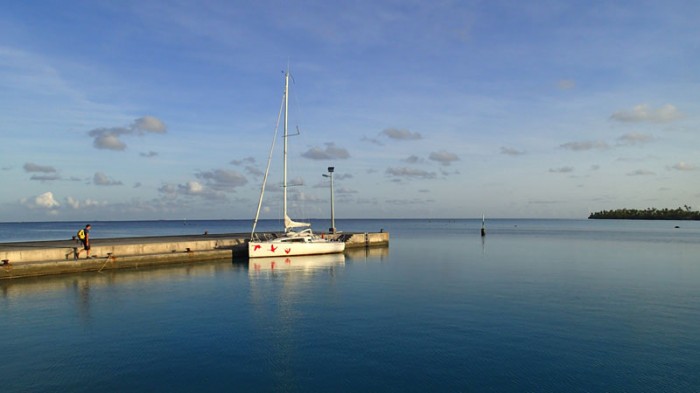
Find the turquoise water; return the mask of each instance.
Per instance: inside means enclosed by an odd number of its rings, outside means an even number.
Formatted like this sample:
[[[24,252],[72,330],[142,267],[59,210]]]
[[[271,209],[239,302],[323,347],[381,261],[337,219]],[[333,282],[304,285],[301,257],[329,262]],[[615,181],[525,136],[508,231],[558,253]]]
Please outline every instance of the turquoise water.
[[[700,392],[700,223],[657,221],[525,220],[489,220],[486,239],[479,237],[480,220],[338,220],[336,226],[345,230],[390,231],[390,248],[354,251],[338,258],[305,258],[277,262],[273,270],[269,261],[227,260],[154,269],[116,271],[0,282],[0,353],[4,354],[0,372],[2,392],[161,391],[317,391],[630,392]],[[94,235],[117,232],[121,236],[159,234],[150,230],[177,231],[192,224],[197,231],[246,232],[248,222],[219,221],[182,224],[178,222],[92,223]],[[44,228],[55,235],[80,224],[53,223]],[[34,231],[15,227],[11,232]]]

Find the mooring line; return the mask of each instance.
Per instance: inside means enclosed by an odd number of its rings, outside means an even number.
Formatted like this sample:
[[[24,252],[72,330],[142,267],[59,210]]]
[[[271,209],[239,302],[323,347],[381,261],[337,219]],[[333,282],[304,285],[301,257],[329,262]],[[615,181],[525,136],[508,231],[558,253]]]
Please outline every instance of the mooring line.
[[[109,261],[112,260],[112,253],[108,253],[106,260],[102,266],[98,271],[98,273],[102,273],[101,272]]]

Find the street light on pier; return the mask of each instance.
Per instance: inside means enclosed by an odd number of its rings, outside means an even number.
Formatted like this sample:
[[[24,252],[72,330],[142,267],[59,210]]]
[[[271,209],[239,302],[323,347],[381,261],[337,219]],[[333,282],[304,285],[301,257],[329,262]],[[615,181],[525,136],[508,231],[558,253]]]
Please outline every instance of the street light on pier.
[[[330,179],[330,193],[331,215],[331,226],[329,229],[330,233],[334,233],[336,232],[334,219],[334,192],[333,179],[334,167],[328,167],[328,173],[330,174],[323,174],[322,176],[331,178]]]

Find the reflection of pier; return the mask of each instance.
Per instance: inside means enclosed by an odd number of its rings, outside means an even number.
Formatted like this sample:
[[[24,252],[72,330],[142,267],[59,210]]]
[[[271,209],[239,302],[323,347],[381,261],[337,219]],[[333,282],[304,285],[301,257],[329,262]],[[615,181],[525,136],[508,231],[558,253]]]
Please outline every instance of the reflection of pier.
[[[277,271],[310,273],[317,270],[331,269],[335,267],[344,266],[345,262],[345,255],[341,253],[339,254],[331,254],[303,256],[279,257],[255,258],[248,261],[249,274],[253,275],[263,273],[275,272]]]
[[[180,281],[184,278],[211,277],[224,274],[244,274],[243,267],[234,265],[227,259],[196,264],[160,266],[156,268],[143,268],[135,270],[119,270],[88,274],[59,275],[18,280],[0,280],[0,300],[8,301],[7,304],[23,304],[20,299],[36,297],[64,298],[72,304],[81,322],[86,325],[91,323],[94,314],[93,307],[102,308],[99,298],[111,287],[146,287],[152,285],[169,285],[168,283]]]
[[[344,253],[348,260],[354,262],[358,262],[374,260],[378,260],[383,261],[389,254],[389,249],[388,245],[383,247],[378,247],[356,248],[346,249]]]
[[[31,278],[19,280],[0,280],[0,297],[21,297],[38,293],[47,293],[63,291],[69,289],[80,294],[81,298],[93,290],[114,285],[127,284],[144,281],[153,283],[173,280],[183,277],[212,277],[232,269],[239,270],[240,266],[232,265],[229,259],[215,261],[209,261],[196,264],[184,264],[153,267],[147,267],[131,270],[114,270],[84,274],[50,276],[38,278]]]

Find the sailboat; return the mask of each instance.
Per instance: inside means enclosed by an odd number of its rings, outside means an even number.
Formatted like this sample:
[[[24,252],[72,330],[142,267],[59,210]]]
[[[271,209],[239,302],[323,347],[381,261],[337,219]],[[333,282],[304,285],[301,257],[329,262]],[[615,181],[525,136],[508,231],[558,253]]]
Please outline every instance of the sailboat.
[[[259,216],[274,146],[274,138],[272,145],[264,178],[257,210],[248,247],[249,258],[285,256],[330,254],[343,252],[345,248],[345,242],[331,240],[314,234],[310,227],[310,223],[296,222],[289,217],[287,211],[287,162],[288,140],[288,99],[290,75],[288,69],[285,73],[285,84],[283,104],[284,115],[283,126],[283,140],[284,144],[283,153],[283,211],[285,235],[269,239],[260,239],[256,236],[255,231]],[[294,230],[298,228],[307,228],[302,230]]]

